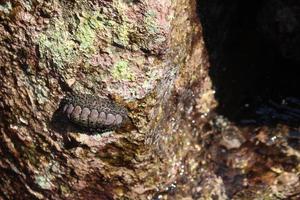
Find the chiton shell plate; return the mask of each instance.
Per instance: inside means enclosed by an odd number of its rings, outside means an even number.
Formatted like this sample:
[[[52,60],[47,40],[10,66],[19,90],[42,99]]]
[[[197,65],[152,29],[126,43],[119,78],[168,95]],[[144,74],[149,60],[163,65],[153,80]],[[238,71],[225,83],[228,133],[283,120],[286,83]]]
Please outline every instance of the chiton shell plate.
[[[122,126],[128,119],[127,114],[127,110],[121,106],[106,98],[94,96],[89,94],[78,94],[76,95],[71,95],[66,97],[63,101],[63,108],[62,112],[70,121],[79,126],[93,130],[99,131],[108,130],[113,130],[117,128]]]

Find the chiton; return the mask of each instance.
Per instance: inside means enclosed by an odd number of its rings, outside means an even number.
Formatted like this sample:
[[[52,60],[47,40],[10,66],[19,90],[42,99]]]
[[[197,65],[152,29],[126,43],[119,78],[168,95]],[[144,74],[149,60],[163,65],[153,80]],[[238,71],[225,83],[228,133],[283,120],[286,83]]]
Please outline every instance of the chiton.
[[[109,130],[114,130],[122,126],[128,119],[127,114],[127,110],[119,105],[110,100],[106,98],[94,96],[89,94],[78,94],[76,95],[70,95],[66,97],[63,101],[63,105],[62,110],[63,114],[72,122],[80,127],[101,132]]]

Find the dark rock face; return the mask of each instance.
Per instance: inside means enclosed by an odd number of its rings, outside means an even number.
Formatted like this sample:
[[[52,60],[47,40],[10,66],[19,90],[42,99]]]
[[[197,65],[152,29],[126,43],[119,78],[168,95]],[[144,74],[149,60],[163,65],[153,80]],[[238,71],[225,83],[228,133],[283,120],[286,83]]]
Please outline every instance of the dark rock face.
[[[269,42],[269,44],[274,46],[278,51],[280,55],[287,59],[300,61],[300,2],[293,0],[283,1],[285,0],[265,0],[261,8],[258,13],[257,17],[258,23],[258,29],[262,34],[265,40]]]
[[[279,0],[249,1],[245,2],[233,1],[228,2],[215,0],[211,1],[200,0],[198,12],[203,25],[205,41],[209,53],[211,65],[210,74],[216,90],[216,97],[219,102],[218,112],[232,120],[238,123],[272,124],[281,123],[292,125],[298,125],[300,121],[300,117],[293,112],[286,112],[287,110],[292,111],[291,108],[299,109],[299,104],[290,103],[290,99],[299,101],[300,97],[298,90],[299,80],[297,70],[300,63],[300,15],[299,13],[300,5],[299,1],[291,0],[287,1]]]
[[[300,199],[298,168],[299,164],[299,142],[300,106],[299,81],[297,69],[299,65],[299,10],[300,2],[291,0],[265,0],[243,1],[199,0],[198,5],[198,12],[203,28],[204,38],[210,61],[210,74],[215,90],[215,95],[218,105],[214,118],[209,123],[213,132],[210,139],[201,140],[207,143],[206,152],[212,160],[210,167],[214,169],[215,174],[222,179],[228,199]]]
[[[108,99],[87,94],[80,94],[66,97],[63,101],[63,113],[70,121],[79,126],[86,129],[103,132],[104,131],[113,130],[118,128],[122,126],[127,120],[127,110],[116,104]]]

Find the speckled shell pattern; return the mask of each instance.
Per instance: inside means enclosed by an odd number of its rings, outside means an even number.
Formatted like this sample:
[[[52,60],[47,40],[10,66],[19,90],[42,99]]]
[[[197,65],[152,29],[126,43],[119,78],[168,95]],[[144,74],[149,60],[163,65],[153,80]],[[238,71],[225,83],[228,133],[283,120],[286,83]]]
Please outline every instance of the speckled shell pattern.
[[[75,124],[80,126],[91,130],[100,131],[113,130],[120,127],[124,124],[127,119],[127,110],[119,105],[106,98],[94,96],[89,94],[79,94],[77,95],[70,95],[66,97],[63,101],[63,113],[69,120]]]

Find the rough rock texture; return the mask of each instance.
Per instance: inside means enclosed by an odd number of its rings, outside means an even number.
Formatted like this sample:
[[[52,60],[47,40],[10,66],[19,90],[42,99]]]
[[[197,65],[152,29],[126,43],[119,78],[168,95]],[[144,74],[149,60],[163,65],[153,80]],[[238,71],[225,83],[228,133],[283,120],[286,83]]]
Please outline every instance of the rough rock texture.
[[[249,23],[254,16],[271,16],[267,23],[272,24],[274,14],[263,13],[268,2],[251,1],[245,6],[237,0],[229,2],[217,0],[206,1],[182,0],[143,1],[135,0],[94,0],[88,1],[66,0],[36,1],[0,0],[0,88],[0,199],[157,199],[287,199],[298,199],[300,192],[299,180],[300,140],[299,127],[285,123],[270,126],[264,123],[251,123],[244,125],[227,113],[236,114],[243,110],[249,99],[243,94],[245,90],[254,97],[257,88],[252,89],[257,74],[250,69],[264,56],[255,51],[259,40],[251,34],[261,27],[260,23]],[[114,131],[94,134],[74,128],[56,116],[61,100],[67,95],[74,92],[92,95],[96,98],[105,97],[127,109],[131,124]],[[285,111],[297,119],[298,110],[282,105]],[[232,79],[230,65],[242,70],[246,73],[235,71],[237,79]],[[269,26],[268,31],[261,30],[261,34],[269,34],[274,26]],[[250,82],[246,82],[247,75],[254,79]],[[246,105],[247,109],[252,108],[252,104]]]
[[[201,151],[194,146],[195,137],[202,130],[197,128],[192,112],[197,102],[197,119],[209,111],[212,94],[210,80],[207,75],[208,64],[196,11],[195,1],[118,1],[92,1],[52,0],[50,1],[1,1],[0,12],[1,21],[0,30],[1,35],[0,118],[0,154],[1,158],[0,165],[0,198],[9,199],[151,199],[155,194],[176,183],[177,176],[185,171],[185,163],[198,164],[198,160],[184,160],[189,153]],[[72,129],[65,130],[58,128],[54,116],[60,101],[66,94],[74,91],[99,96],[106,96],[128,109],[133,125],[130,129],[119,130],[104,134],[91,135]],[[222,184],[216,176],[215,181]]]

